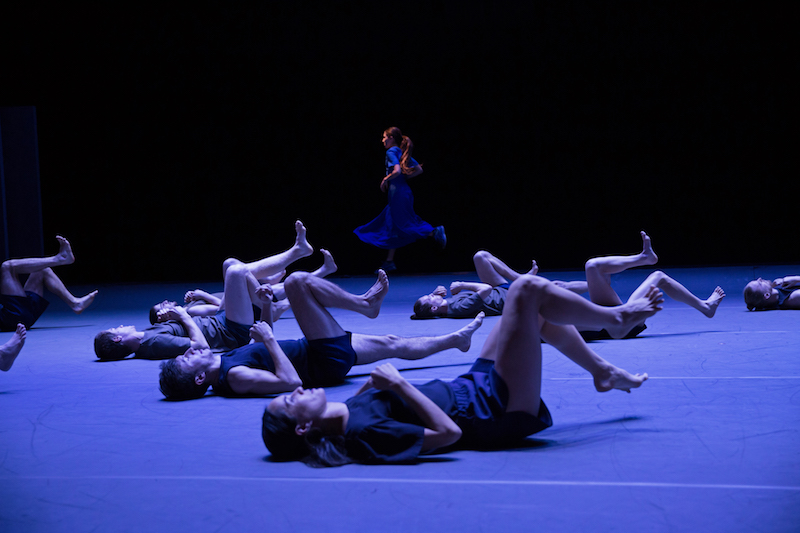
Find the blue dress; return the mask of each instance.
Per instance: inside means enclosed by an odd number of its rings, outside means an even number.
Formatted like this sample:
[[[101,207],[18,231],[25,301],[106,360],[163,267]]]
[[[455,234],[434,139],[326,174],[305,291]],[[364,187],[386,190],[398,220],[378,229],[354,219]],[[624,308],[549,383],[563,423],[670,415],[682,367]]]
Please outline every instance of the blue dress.
[[[355,229],[354,233],[365,243],[384,249],[394,249],[402,247],[420,239],[426,238],[434,229],[430,224],[422,220],[413,210],[414,197],[405,176],[401,175],[389,181],[388,196],[388,204],[376,218],[366,224]],[[394,146],[387,150],[385,159],[386,175],[391,173],[395,165],[399,164],[402,153],[400,147]],[[411,166],[419,165],[412,157]]]

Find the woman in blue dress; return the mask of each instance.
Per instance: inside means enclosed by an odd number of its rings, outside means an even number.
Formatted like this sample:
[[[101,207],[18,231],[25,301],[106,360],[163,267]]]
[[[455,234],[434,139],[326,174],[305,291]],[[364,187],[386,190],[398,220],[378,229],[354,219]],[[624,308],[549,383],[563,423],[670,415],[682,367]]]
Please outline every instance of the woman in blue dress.
[[[421,165],[411,157],[413,146],[411,139],[403,135],[398,127],[391,127],[383,132],[382,142],[386,149],[385,164],[386,175],[381,182],[381,190],[388,193],[388,204],[376,218],[368,223],[355,229],[354,233],[365,243],[388,250],[386,260],[380,268],[387,272],[396,270],[394,259],[396,249],[423,238],[432,237],[443,249],[446,245],[446,234],[443,226],[434,227],[420,218],[413,210],[414,197],[407,180],[423,173]]]
[[[262,419],[262,436],[267,448],[276,460],[300,460],[311,466],[336,466],[349,463],[390,463],[414,460],[418,455],[453,448],[495,448],[511,444],[552,424],[550,413],[541,398],[542,358],[541,341],[546,341],[591,374],[599,392],[615,389],[627,391],[642,386],[648,374],[631,374],[607,362],[586,345],[572,324],[587,325],[619,333],[661,310],[662,293],[653,286],[644,296],[615,307],[599,306],[539,276],[523,275],[513,282],[508,293],[503,316],[490,333],[475,364],[468,372],[449,382],[435,381],[417,387],[410,385],[390,363],[377,367],[357,395],[343,402],[328,402],[323,389],[306,390],[299,386],[292,394],[279,396],[268,404]]]

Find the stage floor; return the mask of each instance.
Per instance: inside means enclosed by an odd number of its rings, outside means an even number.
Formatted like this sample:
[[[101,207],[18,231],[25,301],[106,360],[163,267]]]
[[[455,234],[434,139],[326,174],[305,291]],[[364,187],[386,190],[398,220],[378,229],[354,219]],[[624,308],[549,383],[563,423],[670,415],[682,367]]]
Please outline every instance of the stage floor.
[[[770,278],[800,273],[798,265],[665,270],[703,299],[719,284],[728,292],[713,320],[669,299],[638,339],[592,342],[599,355],[632,372],[649,372],[650,380],[633,392],[596,393],[589,375],[545,344],[543,396],[553,415],[554,426],[530,438],[521,449],[487,452],[466,451],[425,457],[414,465],[312,469],[300,463],[270,463],[259,432],[266,399],[228,399],[212,396],[189,402],[165,402],[157,386],[159,361],[134,360],[103,363],[96,361],[91,340],[99,330],[124,324],[146,327],[148,306],[165,298],[176,299],[199,284],[102,286],[93,307],[77,317],[57,300],[28,334],[28,341],[11,371],[0,375],[0,532],[171,531],[346,531],[350,532],[479,531],[799,531],[800,519],[800,311],[747,312],[741,295],[744,284],[755,276]],[[457,320],[409,321],[413,301],[439,284],[476,277],[471,273],[390,277],[391,288],[377,320],[337,310],[332,312],[345,329],[365,333],[417,336],[450,332],[467,323]],[[469,368],[498,317],[486,319],[467,354],[452,350],[415,362],[393,361],[413,383],[455,376]],[[370,365],[353,367],[347,384],[327,390],[331,400],[345,400],[368,376]],[[614,278],[619,292],[626,296],[650,271],[638,269]],[[302,336],[289,312],[274,326],[278,339]],[[352,292],[364,292],[374,281],[368,277],[330,278]],[[552,279],[580,279],[582,272],[541,273]],[[201,286],[219,291],[220,283]],[[0,344],[12,334],[0,332]],[[74,287],[76,293],[96,287]]]

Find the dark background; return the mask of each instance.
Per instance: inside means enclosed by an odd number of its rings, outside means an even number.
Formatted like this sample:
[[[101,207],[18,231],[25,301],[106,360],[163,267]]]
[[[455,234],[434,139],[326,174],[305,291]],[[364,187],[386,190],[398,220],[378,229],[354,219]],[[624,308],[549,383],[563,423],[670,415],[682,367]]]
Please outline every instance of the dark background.
[[[221,260],[232,255],[247,261],[288,248],[294,240],[293,220],[304,220],[313,246],[331,249],[343,274],[371,274],[385,253],[360,242],[351,231],[376,216],[384,206],[382,130],[395,124],[413,139],[426,173],[413,181],[417,214],[434,225],[445,224],[450,243],[440,252],[429,238],[397,251],[401,273],[472,270],[471,255],[487,248],[522,270],[535,258],[544,269],[580,268],[591,255],[638,252],[640,229],[650,232],[663,266],[785,263],[798,262],[795,241],[797,176],[789,133],[795,130],[796,29],[778,4],[723,2],[497,2],[491,3],[338,1],[334,2],[263,2],[254,6],[197,3],[192,8],[135,6],[115,3],[89,8],[3,7],[1,105],[34,105],[37,111],[45,252],[56,252],[55,233],[71,239],[79,262],[60,271],[68,284],[219,279]],[[312,270],[322,259],[318,254],[296,266]]]

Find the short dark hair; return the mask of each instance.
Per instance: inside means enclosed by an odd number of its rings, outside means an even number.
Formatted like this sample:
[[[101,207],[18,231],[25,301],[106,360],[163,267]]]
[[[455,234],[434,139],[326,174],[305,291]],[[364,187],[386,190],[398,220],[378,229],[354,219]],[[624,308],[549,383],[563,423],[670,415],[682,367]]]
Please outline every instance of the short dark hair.
[[[431,304],[422,301],[423,296],[414,303],[413,307],[415,318],[427,318],[435,316],[431,309]]]
[[[96,334],[94,341],[94,346],[95,352],[98,358],[105,361],[120,360],[133,353],[130,349],[121,342],[113,340],[117,336],[106,330]]]
[[[183,371],[179,368],[175,359],[162,362],[160,366],[161,371],[159,377],[159,387],[161,391],[168,400],[183,400],[196,399],[204,396],[210,384],[206,383],[199,385],[195,382],[195,375]]]
[[[158,321],[158,312],[156,308],[156,304],[150,308],[149,313],[149,320],[152,326],[153,325]]]

